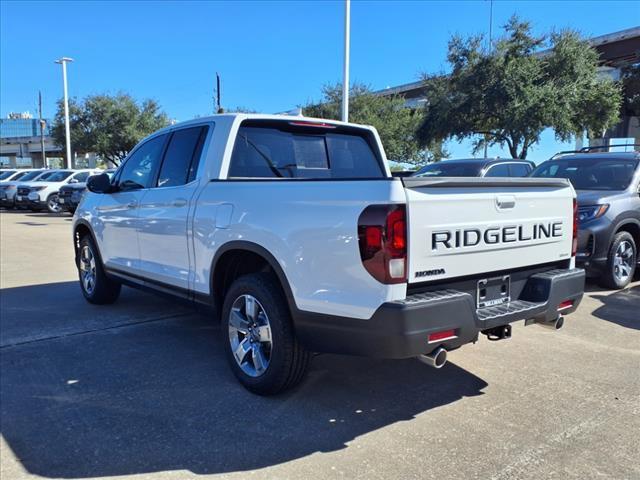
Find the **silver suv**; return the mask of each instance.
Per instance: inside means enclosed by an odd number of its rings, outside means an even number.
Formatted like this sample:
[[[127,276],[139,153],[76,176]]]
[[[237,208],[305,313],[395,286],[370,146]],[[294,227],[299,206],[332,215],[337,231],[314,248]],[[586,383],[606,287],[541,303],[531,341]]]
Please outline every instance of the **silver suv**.
[[[608,288],[618,289],[626,287],[633,278],[638,261],[638,249],[640,245],[640,152],[597,152],[601,147],[588,147],[576,153],[563,153],[542,164],[531,175],[535,177],[557,177],[569,179],[577,192],[579,220],[578,250],[575,263],[587,271],[588,276],[596,277],[601,285]]]

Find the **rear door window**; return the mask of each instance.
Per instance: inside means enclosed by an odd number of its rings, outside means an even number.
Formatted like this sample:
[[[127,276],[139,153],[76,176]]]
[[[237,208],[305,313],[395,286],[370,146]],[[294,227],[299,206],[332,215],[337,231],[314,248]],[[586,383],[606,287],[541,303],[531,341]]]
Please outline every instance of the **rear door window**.
[[[322,179],[380,178],[385,178],[377,148],[369,131],[352,127],[328,126],[311,126],[302,122],[262,122],[251,121],[243,123],[238,132],[233,151],[228,176],[232,178],[293,178]]]
[[[169,142],[160,171],[157,182],[157,187],[166,187],[183,185],[195,179],[199,159],[201,154],[207,127],[195,127],[189,128],[181,129],[173,133]]]

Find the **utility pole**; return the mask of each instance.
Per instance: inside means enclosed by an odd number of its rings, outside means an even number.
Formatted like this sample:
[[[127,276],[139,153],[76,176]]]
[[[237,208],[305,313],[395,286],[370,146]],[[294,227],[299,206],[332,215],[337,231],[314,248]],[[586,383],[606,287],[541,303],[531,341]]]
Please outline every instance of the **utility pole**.
[[[492,50],[492,20],[493,4],[493,0],[489,0],[490,5],[489,26],[489,39],[488,46],[487,50],[489,54]],[[488,139],[488,137],[485,133],[484,140],[484,158],[486,159],[488,155],[488,147],[487,143]]]
[[[219,74],[216,71],[216,84],[214,100],[214,113],[224,113],[222,108],[221,105],[221,83]]]
[[[43,119],[42,114],[42,98],[41,93],[39,90],[38,105],[39,114],[40,132],[40,139],[41,153],[43,165],[44,169],[48,167],[46,157],[45,149],[44,134],[44,130],[46,123]]]
[[[492,49],[492,20],[493,4],[493,0],[489,0],[490,4],[490,9],[489,28],[489,51],[493,50]]]
[[[349,112],[349,64],[350,60],[349,56],[350,44],[350,0],[345,0],[345,15],[344,38],[344,57],[343,74],[342,97],[342,122],[348,122]]]
[[[56,64],[62,64],[63,79],[64,101],[65,125],[66,151],[66,168],[71,170],[72,166],[71,150],[70,137],[69,110],[68,103],[67,73],[66,67],[67,63],[73,62],[73,59],[67,57],[63,57],[55,61]]]

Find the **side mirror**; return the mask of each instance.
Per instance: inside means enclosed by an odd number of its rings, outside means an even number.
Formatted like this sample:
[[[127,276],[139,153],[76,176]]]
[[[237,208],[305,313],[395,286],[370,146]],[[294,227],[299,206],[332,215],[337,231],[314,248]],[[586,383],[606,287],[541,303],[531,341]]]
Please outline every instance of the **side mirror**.
[[[104,173],[98,175],[92,176],[87,180],[87,189],[94,193],[102,194],[111,192],[112,188],[111,181],[108,175]]]
[[[77,179],[73,178],[71,178],[68,183],[71,184],[79,183]]]

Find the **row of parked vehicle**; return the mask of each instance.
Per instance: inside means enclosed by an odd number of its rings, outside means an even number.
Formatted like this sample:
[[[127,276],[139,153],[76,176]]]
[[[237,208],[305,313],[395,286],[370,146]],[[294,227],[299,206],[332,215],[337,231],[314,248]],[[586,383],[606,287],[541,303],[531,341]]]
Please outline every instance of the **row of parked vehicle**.
[[[0,206],[11,209],[18,208],[36,211],[47,210],[51,213],[60,213],[66,211],[74,213],[86,189],[86,183],[89,177],[104,172],[97,169],[8,169],[0,171]],[[107,174],[114,170],[106,170]]]
[[[586,269],[588,274],[599,279],[600,283],[609,288],[623,288],[631,282],[637,265],[640,240],[640,153],[636,151],[626,152],[606,152],[598,151],[600,147],[588,147],[576,152],[562,152],[537,167],[532,161],[508,159],[465,159],[449,160],[428,165],[415,172],[408,172],[399,176],[424,177],[477,177],[490,178],[517,177],[568,178],[577,192],[577,204],[580,223],[576,260],[578,265]],[[75,212],[85,190],[87,178],[102,171],[89,169],[77,170],[22,169],[18,170],[3,170],[0,174],[0,205],[9,208],[25,208],[33,210],[47,210],[52,213]],[[110,175],[116,170],[106,170]]]
[[[576,264],[586,270],[588,275],[597,279],[604,286],[610,288],[624,288],[632,281],[638,261],[638,250],[640,242],[640,154],[636,149],[640,146],[627,144],[602,147],[586,147],[577,151],[561,152],[538,166],[531,161],[508,159],[465,159],[451,160],[430,164],[414,172],[405,172],[397,176],[430,178],[437,177],[515,177],[564,178],[569,179],[577,193],[577,206],[580,223],[576,259]],[[617,147],[632,148],[635,151],[606,151]]]

